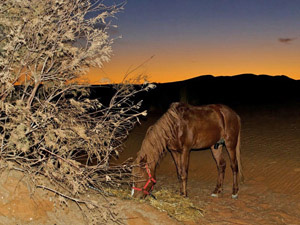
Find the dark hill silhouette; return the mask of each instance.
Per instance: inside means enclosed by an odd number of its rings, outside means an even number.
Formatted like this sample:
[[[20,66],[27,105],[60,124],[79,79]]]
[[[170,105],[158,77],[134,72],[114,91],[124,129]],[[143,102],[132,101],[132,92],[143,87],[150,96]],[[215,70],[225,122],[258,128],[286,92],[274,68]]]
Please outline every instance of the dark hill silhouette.
[[[161,84],[157,84],[157,88],[151,93],[149,93],[149,101],[146,96],[145,100],[151,102],[150,105],[156,105],[160,108],[167,105],[171,102],[180,100],[192,104],[197,105],[215,103],[221,103],[233,106],[238,105],[275,104],[273,103],[280,104],[300,100],[300,81],[294,80],[284,76],[252,75],[254,74],[243,74],[230,77],[228,76],[222,76],[216,77],[209,75],[201,76],[184,81]]]
[[[148,108],[164,110],[167,109],[171,102],[181,101],[196,105],[219,103],[226,104],[232,106],[246,105],[279,104],[292,103],[290,102],[300,103],[300,80],[294,80],[286,76],[274,76],[247,74],[240,74],[242,75],[230,76],[220,76],[216,77],[209,75],[199,76],[191,79],[169,83],[156,83],[157,87],[155,89],[136,97],[140,99],[144,99],[144,106]],[[93,97],[98,97],[102,98],[109,93],[113,93],[107,87],[99,86],[92,86],[92,93]]]

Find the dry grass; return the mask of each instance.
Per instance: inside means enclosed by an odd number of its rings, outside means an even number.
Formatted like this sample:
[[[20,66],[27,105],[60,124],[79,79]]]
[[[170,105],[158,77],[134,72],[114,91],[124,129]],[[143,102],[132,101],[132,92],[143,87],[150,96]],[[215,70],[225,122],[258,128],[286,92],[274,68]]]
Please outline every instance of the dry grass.
[[[190,198],[186,198],[171,191],[167,189],[163,189],[154,193],[155,197],[156,195],[157,200],[150,198],[149,201],[152,206],[160,210],[166,212],[172,217],[179,221],[183,221],[196,220],[204,215],[204,209],[201,208],[193,203]]]
[[[108,193],[114,196],[122,199],[138,201],[139,202],[148,204],[152,206],[160,211],[165,212],[171,217],[179,221],[196,221],[200,218],[204,216],[204,211],[203,206],[196,205],[192,202],[190,198],[186,198],[167,189],[162,189],[158,191],[154,191],[153,194],[157,199],[152,198],[148,196],[145,200],[141,200],[133,199],[131,196],[130,190],[123,189],[119,188],[120,189],[113,189],[109,188],[104,190]]]

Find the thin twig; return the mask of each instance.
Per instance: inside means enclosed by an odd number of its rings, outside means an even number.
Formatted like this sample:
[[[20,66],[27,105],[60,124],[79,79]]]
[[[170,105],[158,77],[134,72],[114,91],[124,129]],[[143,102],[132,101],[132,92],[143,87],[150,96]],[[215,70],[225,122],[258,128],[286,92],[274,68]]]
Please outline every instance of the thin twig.
[[[51,188],[47,187],[43,185],[37,185],[36,187],[38,188],[45,189],[52,192],[57,194],[65,198],[73,201],[77,203],[91,204],[96,207],[98,207],[97,205],[89,201],[82,200],[77,198],[74,198],[70,196],[64,194]]]
[[[49,153],[50,154],[51,154],[64,161],[72,166],[73,166],[77,169],[80,170],[80,168],[76,165],[75,165],[72,163],[67,159],[62,158],[61,156],[54,153],[44,148],[40,148],[40,149],[45,151]]]

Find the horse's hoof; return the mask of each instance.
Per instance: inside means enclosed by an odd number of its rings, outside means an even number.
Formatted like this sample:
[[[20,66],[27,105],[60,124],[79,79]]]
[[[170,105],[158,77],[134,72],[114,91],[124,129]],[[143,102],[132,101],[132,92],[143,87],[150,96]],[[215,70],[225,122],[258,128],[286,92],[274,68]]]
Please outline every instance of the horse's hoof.
[[[218,197],[218,194],[213,193],[212,192],[211,197]]]
[[[232,194],[232,199],[238,199],[238,194]]]

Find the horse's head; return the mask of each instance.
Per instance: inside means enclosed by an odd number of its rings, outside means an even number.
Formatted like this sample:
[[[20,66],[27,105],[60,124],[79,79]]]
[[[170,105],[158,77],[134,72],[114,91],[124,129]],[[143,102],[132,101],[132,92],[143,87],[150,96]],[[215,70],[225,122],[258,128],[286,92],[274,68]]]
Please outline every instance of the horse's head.
[[[153,189],[156,182],[156,181],[152,175],[153,175],[153,171],[151,171],[148,165],[149,164],[143,164],[141,165],[140,165],[133,167],[132,172],[133,182],[132,191],[131,195],[136,198],[144,198],[148,195],[150,195],[154,197],[151,193],[151,192]]]

